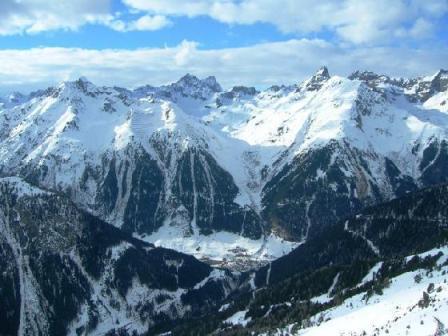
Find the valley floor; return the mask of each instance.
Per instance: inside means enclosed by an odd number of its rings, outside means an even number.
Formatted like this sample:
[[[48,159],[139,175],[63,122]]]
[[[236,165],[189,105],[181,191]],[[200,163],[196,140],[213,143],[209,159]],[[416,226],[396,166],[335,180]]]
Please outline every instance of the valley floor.
[[[233,270],[243,271],[264,265],[290,252],[300,244],[296,242],[290,242],[273,235],[257,240],[253,240],[240,235],[227,232],[217,232],[207,236],[198,234],[189,235],[185,235],[179,227],[166,225],[152,235],[143,237],[138,235],[139,239],[152,243],[156,246],[173,249],[180,252],[192,255],[198,259],[216,267],[221,267]]]

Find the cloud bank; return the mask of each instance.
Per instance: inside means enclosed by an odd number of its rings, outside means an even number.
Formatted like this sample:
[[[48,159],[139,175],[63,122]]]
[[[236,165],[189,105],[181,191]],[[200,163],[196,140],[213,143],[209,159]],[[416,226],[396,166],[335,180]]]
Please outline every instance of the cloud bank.
[[[318,39],[293,39],[282,42],[262,43],[247,47],[210,50],[202,50],[194,41],[184,41],[176,47],[127,50],[99,50],[75,48],[37,48],[25,50],[0,50],[0,91],[7,92],[17,89],[26,91],[48,85],[53,85],[59,81],[74,79],[81,76],[86,76],[98,85],[118,85],[130,88],[146,84],[160,85],[174,81],[188,72],[200,76],[215,75],[226,88],[235,85],[253,85],[261,88],[275,84],[286,84],[297,83],[313,74],[320,65],[327,65],[332,74],[346,75],[358,69],[366,69],[395,76],[407,76],[428,75],[447,65],[448,47],[435,50],[383,47],[366,47],[348,48]]]
[[[137,10],[169,16],[185,16],[189,17],[208,16],[220,22],[231,24],[253,24],[259,22],[272,24],[282,32],[303,34],[319,32],[327,30],[335,34],[342,40],[356,44],[385,42],[398,38],[419,38],[428,37],[437,24],[437,20],[448,13],[448,1],[444,0],[324,0],[317,1],[313,0],[194,0],[190,1],[178,0],[123,0],[129,7]]]
[[[430,37],[437,28],[444,24],[440,19],[448,14],[448,0],[334,0],[159,0],[60,0],[56,1],[38,0],[1,0],[0,5],[0,35],[29,34],[54,30],[75,30],[87,24],[99,24],[121,32],[148,30],[152,31],[162,29],[172,25],[172,18],[206,16],[223,23],[230,24],[250,25],[258,22],[270,24],[278,28],[280,32],[298,34],[298,37],[306,37],[310,33],[329,32],[342,41],[355,44],[382,44],[399,39],[407,39],[412,40]],[[114,1],[121,1],[128,13],[134,13],[138,18],[125,20],[121,13],[112,12]]]

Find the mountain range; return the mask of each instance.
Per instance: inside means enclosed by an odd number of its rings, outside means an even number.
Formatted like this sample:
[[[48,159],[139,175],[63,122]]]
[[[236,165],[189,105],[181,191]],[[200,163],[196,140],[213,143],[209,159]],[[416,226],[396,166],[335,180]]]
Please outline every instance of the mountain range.
[[[148,85],[134,89],[97,86],[83,77],[28,94],[13,93],[0,99],[0,261],[1,335],[79,335],[167,333],[183,335],[222,334],[266,333],[277,330],[280,335],[319,327],[318,317],[365,290],[378,294],[377,287],[408,273],[431,268],[431,274],[443,283],[446,263],[441,255],[428,252],[432,258],[412,257],[427,251],[442,251],[447,238],[446,189],[448,178],[448,71],[442,69],[432,76],[407,79],[358,71],[347,77],[331,76],[325,66],[307,80],[290,86],[274,86],[260,91],[252,87],[238,86],[224,90],[214,77],[199,79],[189,73],[173,84],[157,87]],[[363,280],[374,266],[378,275],[367,282]],[[327,292],[325,302],[312,299]],[[208,324],[196,323],[206,315]],[[442,295],[448,289],[440,285]]]

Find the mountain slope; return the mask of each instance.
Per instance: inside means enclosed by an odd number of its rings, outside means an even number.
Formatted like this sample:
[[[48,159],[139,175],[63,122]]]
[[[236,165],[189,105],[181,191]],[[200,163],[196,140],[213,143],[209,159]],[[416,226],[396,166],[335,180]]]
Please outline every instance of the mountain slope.
[[[0,335],[55,335],[104,334],[110,330],[119,329],[141,333],[161,322],[189,315],[193,316],[224,299],[238,285],[237,275],[210,267],[187,255],[154,246],[138,240],[110,225],[78,209],[64,197],[36,188],[17,178],[2,178],[0,182],[0,287],[0,299],[2,303],[0,310]]]

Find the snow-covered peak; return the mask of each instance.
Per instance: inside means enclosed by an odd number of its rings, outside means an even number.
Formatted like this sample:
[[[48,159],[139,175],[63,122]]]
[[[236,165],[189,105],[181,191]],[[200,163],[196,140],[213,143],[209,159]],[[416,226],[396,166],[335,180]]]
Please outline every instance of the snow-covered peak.
[[[448,89],[448,71],[442,69],[435,73],[434,75],[410,80],[408,84],[405,88],[406,92],[410,99],[414,102],[425,102],[429,99],[437,94],[437,93],[447,91]]]
[[[180,96],[203,100],[207,99],[214,94],[222,91],[221,87],[214,76],[210,76],[202,79],[188,73],[177,81],[171,84],[158,87],[150,85],[146,85],[135,89],[133,92],[135,96],[139,98],[151,95],[168,99],[175,101]]]
[[[222,89],[220,85],[214,76],[209,76],[203,79],[200,79],[197,77],[188,73],[182,77],[176,82],[172,85],[180,86],[195,87],[206,87],[215,92],[219,92],[223,90]]]
[[[327,67],[323,66],[309,79],[305,81],[300,85],[299,90],[316,91],[320,89],[325,82],[329,79],[330,79],[330,75],[328,70]]]
[[[204,79],[200,79],[197,77],[188,73],[177,81],[167,86],[161,88],[171,89],[176,91],[180,91],[181,93],[194,96],[199,96],[203,97],[204,93],[207,94],[214,92],[218,92],[223,91],[221,87],[217,82],[215,77],[208,77]]]
[[[361,81],[365,83],[369,86],[377,90],[384,91],[385,87],[390,86],[398,87],[402,89],[408,87],[410,84],[410,80],[402,78],[392,78],[386,75],[382,74],[378,74],[374,72],[365,70],[360,72],[359,70],[354,72],[347,77],[351,80],[357,80]]]
[[[190,74],[187,74],[176,82],[169,85],[156,88],[153,94],[156,96],[173,102],[180,106],[186,113],[197,117],[201,117],[209,113],[209,105],[213,105],[217,95],[223,90],[214,77],[208,77],[204,79],[200,79]]]
[[[194,75],[190,74],[191,73],[187,73],[179,79],[176,83],[196,83],[200,81],[200,79]]]
[[[197,117],[201,117],[209,113],[209,106],[214,105],[216,97],[223,90],[213,75],[202,79],[190,74],[186,74],[176,82],[171,84],[158,87],[148,85],[137,88],[132,93],[132,97],[139,99],[147,97],[157,98],[173,102],[179,105],[186,113]]]
[[[61,83],[58,87],[59,91],[62,92],[64,91],[69,94],[78,93],[80,92],[86,94],[90,95],[95,92],[99,89],[91,82],[85,77],[80,77],[79,79],[72,81],[65,81]]]
[[[318,79],[329,79],[330,77],[330,75],[327,67],[326,66],[322,66],[314,75],[313,77],[317,78]]]
[[[205,98],[209,95],[213,93],[221,92],[222,88],[214,76],[209,76],[204,79],[200,79],[197,77],[188,73],[185,75],[176,82],[168,86],[169,87],[177,91],[180,91],[184,94],[190,95],[194,97],[198,97]]]
[[[78,78],[79,79],[63,81],[60,85],[68,85],[85,86],[95,86],[92,82],[88,80],[85,76],[82,76]]]
[[[91,81],[89,81],[87,77],[83,76],[80,76],[77,80],[77,81],[87,83],[91,83]]]

